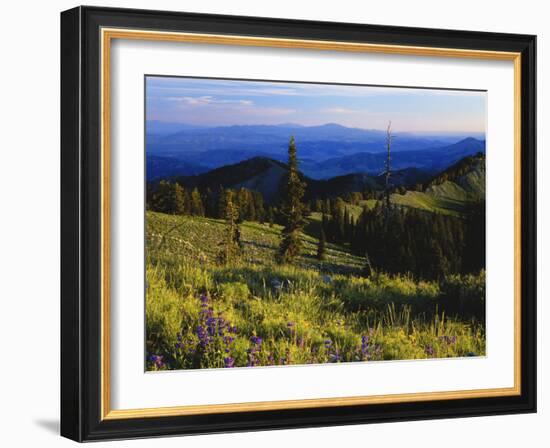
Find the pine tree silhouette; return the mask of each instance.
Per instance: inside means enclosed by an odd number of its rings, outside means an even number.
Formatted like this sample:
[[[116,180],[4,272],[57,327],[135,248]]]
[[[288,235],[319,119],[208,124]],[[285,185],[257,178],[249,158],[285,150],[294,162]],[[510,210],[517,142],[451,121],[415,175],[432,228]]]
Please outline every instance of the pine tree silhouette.
[[[281,207],[281,212],[284,222],[284,227],[278,254],[278,262],[283,263],[292,262],[300,252],[302,245],[301,232],[305,223],[304,214],[304,205],[302,201],[305,190],[305,184],[301,181],[298,167],[297,152],[294,137],[291,137],[288,150],[288,161],[289,171],[286,183],[283,193],[283,201]]]

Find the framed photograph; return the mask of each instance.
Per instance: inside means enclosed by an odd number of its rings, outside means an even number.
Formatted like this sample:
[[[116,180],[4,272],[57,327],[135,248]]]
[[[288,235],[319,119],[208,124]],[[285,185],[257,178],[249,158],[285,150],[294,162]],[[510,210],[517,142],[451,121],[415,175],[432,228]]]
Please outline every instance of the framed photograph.
[[[61,13],[62,326],[61,435],[79,441],[536,412],[536,347],[535,36],[87,7],[80,7]]]

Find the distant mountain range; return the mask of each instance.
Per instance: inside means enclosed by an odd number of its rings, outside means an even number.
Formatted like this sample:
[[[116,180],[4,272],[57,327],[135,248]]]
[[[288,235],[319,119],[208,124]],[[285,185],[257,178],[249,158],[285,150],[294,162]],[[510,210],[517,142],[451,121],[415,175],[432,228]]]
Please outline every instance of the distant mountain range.
[[[187,176],[199,174],[208,171],[211,169],[206,166],[186,160],[183,160],[176,157],[151,155],[147,154],[146,161],[147,180],[151,181],[179,176]]]
[[[303,171],[310,177],[320,179],[361,171],[374,174],[380,169],[380,162],[385,146],[385,131],[351,128],[332,123],[319,126],[301,126],[296,124],[204,127],[175,123],[148,121],[146,125],[146,146],[148,161],[147,176],[149,180],[177,174],[184,175],[195,174],[259,156],[285,162],[289,137],[294,134]],[[450,152],[457,151],[455,161],[462,156],[484,150],[484,134],[467,135],[463,134],[416,134],[403,132],[395,134],[392,150],[397,168],[414,167],[421,169],[437,169],[452,162]],[[462,147],[451,147],[462,142]],[[461,150],[467,153],[458,154]]]
[[[485,153],[485,141],[468,137],[456,143],[440,147],[409,151],[392,151],[391,158],[391,165],[394,170],[398,170],[406,168],[415,168],[432,173],[437,173],[463,158],[480,152]],[[362,172],[374,175],[379,173],[384,169],[386,158],[386,153],[375,153],[363,152],[345,156],[332,158],[318,163],[313,163],[306,161],[302,163],[301,169],[309,176],[322,179],[353,172]]]
[[[218,191],[220,187],[238,189],[242,187],[261,192],[267,202],[276,202],[280,187],[288,171],[287,165],[275,160],[263,157],[255,157],[235,164],[229,165],[196,175],[174,177],[173,179],[185,187],[206,190]],[[322,180],[314,179],[302,174],[302,179],[306,184],[305,199],[327,198],[339,196],[344,197],[348,192],[381,191],[384,187],[384,176],[374,176],[364,173],[351,173]],[[415,168],[408,168],[401,170],[397,170],[392,173],[392,185],[398,187],[408,187],[425,184],[435,177],[426,172]]]

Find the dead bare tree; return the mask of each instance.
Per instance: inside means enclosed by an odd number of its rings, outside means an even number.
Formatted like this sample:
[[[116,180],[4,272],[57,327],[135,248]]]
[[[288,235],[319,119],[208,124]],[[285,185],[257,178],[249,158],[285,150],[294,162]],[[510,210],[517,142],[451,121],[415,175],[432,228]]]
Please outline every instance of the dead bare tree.
[[[385,169],[382,174],[384,175],[385,179],[385,221],[387,226],[387,223],[391,205],[390,201],[391,171],[391,149],[392,141],[394,137],[392,133],[391,124],[390,120],[387,127],[386,136],[386,145],[387,155],[385,165]]]

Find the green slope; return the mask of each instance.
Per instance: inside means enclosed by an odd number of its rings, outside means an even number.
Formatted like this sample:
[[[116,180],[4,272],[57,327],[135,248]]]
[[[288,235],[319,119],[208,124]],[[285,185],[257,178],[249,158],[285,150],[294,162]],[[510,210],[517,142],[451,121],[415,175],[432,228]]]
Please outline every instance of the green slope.
[[[485,183],[486,176],[485,163],[485,157],[473,157],[466,161],[470,164],[466,172],[459,171],[459,169],[464,170],[463,161],[455,167],[451,168],[428,184],[424,191],[408,191],[404,194],[394,194],[390,197],[393,203],[402,206],[453,215],[459,215],[469,204],[485,199]]]
[[[219,252],[219,246],[222,240],[225,227],[223,220],[197,217],[169,215],[147,211],[146,237],[148,254],[154,258],[159,254],[168,259],[178,260],[199,260],[208,265],[213,265]],[[243,262],[261,266],[270,266],[274,264],[280,240],[281,226],[275,225],[271,228],[266,224],[260,224],[256,222],[244,222],[241,226],[241,238],[244,248]],[[309,232],[304,237],[304,245],[302,253],[297,262],[300,267],[319,269],[323,271],[338,273],[358,273],[364,265],[364,259],[351,254],[340,246],[328,243],[326,253],[326,260],[322,262],[316,259],[318,239],[310,235],[318,232]]]

